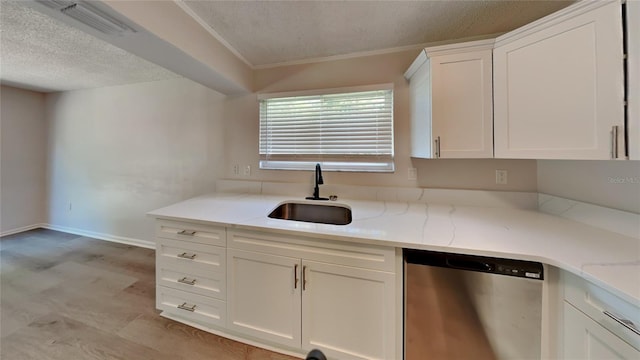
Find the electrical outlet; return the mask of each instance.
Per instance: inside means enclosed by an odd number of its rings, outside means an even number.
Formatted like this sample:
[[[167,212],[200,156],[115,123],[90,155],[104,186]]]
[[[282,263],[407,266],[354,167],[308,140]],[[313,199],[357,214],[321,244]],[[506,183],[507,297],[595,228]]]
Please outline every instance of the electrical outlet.
[[[496,170],[496,184],[505,185],[508,183],[508,171],[506,170]]]
[[[250,165],[246,165],[244,168],[244,176],[250,176],[251,174],[251,167]]]
[[[233,175],[239,175],[240,173],[240,169],[238,164],[234,164],[233,167]]]
[[[408,180],[417,180],[417,168],[408,168]]]

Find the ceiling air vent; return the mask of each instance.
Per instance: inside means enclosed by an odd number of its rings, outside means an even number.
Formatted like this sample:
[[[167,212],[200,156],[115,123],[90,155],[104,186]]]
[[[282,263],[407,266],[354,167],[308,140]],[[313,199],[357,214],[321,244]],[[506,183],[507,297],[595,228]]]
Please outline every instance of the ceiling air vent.
[[[36,0],[36,2],[40,3],[50,8],[58,10],[62,8],[64,8],[74,4],[74,2],[73,1],[65,0]]]
[[[128,32],[136,33],[136,30],[122,21],[117,19],[91,4],[85,1],[51,0],[35,0],[39,3],[56,10],[100,32],[111,35],[121,35]]]

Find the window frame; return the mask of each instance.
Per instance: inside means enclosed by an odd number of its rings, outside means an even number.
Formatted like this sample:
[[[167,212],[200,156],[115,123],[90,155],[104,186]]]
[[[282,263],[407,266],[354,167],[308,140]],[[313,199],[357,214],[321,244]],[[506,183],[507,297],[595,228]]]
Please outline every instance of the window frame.
[[[391,173],[395,172],[395,144],[394,119],[395,115],[394,100],[394,83],[360,86],[284,92],[270,93],[261,93],[256,96],[259,103],[265,100],[280,98],[335,94],[387,90],[391,91],[390,129],[391,134],[387,140],[391,142],[390,149],[391,155],[330,155],[326,154],[314,155],[285,155],[261,154],[261,149],[263,138],[263,122],[261,110],[259,116],[259,124],[258,153],[260,158],[259,165],[260,169],[271,170],[312,170],[316,163],[320,163],[324,171],[365,172],[386,172]]]

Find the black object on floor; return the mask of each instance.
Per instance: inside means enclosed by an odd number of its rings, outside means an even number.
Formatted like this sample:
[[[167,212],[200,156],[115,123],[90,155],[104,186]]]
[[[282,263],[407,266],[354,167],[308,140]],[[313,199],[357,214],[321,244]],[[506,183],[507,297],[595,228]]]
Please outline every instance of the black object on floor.
[[[309,352],[306,358],[306,360],[327,360],[327,359],[323,353],[320,350],[314,349],[313,350]]]

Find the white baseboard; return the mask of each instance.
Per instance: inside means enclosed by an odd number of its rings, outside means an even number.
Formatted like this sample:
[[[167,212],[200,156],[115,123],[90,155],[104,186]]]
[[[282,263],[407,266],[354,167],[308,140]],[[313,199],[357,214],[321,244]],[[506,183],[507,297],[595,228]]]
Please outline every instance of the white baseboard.
[[[42,224],[39,227],[73,234],[108,241],[152,249],[156,249],[155,242],[150,241],[126,237],[119,236],[73,228],[50,224]]]
[[[4,231],[0,232],[0,237],[11,235],[18,233],[35,229],[45,227],[46,224],[41,223],[39,224],[34,224],[14,229]]]

